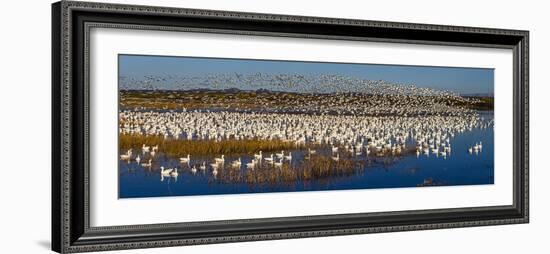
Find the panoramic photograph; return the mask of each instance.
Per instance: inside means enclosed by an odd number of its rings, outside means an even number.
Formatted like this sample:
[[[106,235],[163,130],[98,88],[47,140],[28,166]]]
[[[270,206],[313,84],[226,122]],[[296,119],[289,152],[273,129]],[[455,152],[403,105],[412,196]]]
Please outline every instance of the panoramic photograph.
[[[119,55],[118,60],[118,176],[119,198],[132,198],[201,195],[396,188],[415,188],[441,186],[494,184],[494,69],[452,67],[239,59],[173,56]]]

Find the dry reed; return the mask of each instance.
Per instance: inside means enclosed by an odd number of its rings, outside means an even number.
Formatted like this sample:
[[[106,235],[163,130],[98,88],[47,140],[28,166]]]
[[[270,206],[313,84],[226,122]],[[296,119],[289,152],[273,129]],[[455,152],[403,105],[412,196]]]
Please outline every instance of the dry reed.
[[[153,146],[158,145],[161,152],[174,157],[185,156],[189,154],[193,156],[197,155],[202,156],[223,154],[228,155],[245,154],[249,154],[261,151],[268,152],[300,148],[293,143],[280,140],[261,140],[257,139],[247,140],[238,140],[232,139],[219,141],[209,140],[185,140],[165,139],[161,136],[126,135],[121,133],[119,136],[119,148],[124,150],[129,149],[136,149],[141,150],[142,145]]]

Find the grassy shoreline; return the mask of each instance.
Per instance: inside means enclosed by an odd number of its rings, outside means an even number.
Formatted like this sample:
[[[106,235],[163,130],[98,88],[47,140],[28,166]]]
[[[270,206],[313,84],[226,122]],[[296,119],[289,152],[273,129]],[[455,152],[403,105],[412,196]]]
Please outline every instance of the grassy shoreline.
[[[182,157],[188,154],[195,156],[213,155],[222,154],[229,155],[248,154],[261,151],[265,152],[286,150],[298,148],[293,142],[287,142],[279,140],[234,140],[234,139],[218,141],[208,140],[183,140],[165,139],[161,136],[153,136],[133,135],[119,134],[119,149],[134,149],[141,150],[143,143],[147,146],[153,146],[158,145],[161,152],[174,157]]]
[[[151,136],[135,135],[119,134],[119,149],[123,151],[130,149],[137,151],[141,151],[143,143],[147,146],[159,145],[159,151],[171,157],[184,157],[188,154],[192,156],[208,156],[224,154],[228,156],[239,155],[251,155],[260,151],[266,154],[270,152],[279,152],[282,150],[305,149],[309,148],[316,149],[324,146],[311,144],[307,145],[296,145],[296,143],[279,140],[261,140],[257,139],[247,140],[236,140],[232,139],[219,141],[207,140],[185,140],[165,139],[161,136]],[[384,149],[380,151],[372,151],[370,156],[379,158],[386,157],[397,157],[415,154],[415,149],[410,148],[403,148],[400,153],[392,153],[390,149]],[[351,153],[344,151],[342,156],[351,156]]]
[[[149,91],[133,90],[124,90],[119,92],[120,98],[119,104],[122,109],[140,108],[147,109],[180,109],[184,108],[191,109],[215,109],[230,108],[251,109],[277,107],[289,107],[311,103],[321,105],[333,95],[327,94],[307,94],[276,92],[232,91],[169,91],[153,90]],[[454,107],[462,107],[474,110],[493,110],[494,106],[494,98],[490,97],[477,97],[465,96],[460,99],[453,98],[445,99],[434,99],[438,103]],[[357,97],[352,100],[345,103],[357,103],[361,104],[377,98],[382,98],[396,104],[414,105],[415,96],[397,96],[385,95],[385,96],[366,94],[358,96],[355,94],[349,94]]]

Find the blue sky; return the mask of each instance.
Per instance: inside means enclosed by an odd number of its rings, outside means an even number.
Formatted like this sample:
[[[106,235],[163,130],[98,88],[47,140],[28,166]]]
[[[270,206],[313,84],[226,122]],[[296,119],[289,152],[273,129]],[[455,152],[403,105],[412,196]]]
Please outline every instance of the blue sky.
[[[494,69],[416,66],[366,64],[332,63],[285,61],[237,59],[158,56],[124,55],[119,55],[119,77],[131,78],[132,82],[125,82],[127,87],[132,88],[134,81],[146,80],[145,76],[166,77],[172,76],[185,77],[198,77],[215,74],[241,74],[245,75],[259,73],[271,75],[288,74],[315,76],[326,74],[369,80],[382,80],[393,83],[404,84],[413,84],[417,86],[456,92],[462,94],[472,94],[476,93],[493,94],[494,88]],[[176,87],[177,79],[165,81],[153,82],[154,89],[167,89]],[[245,90],[248,87],[236,87]],[[184,85],[181,89],[185,89]]]

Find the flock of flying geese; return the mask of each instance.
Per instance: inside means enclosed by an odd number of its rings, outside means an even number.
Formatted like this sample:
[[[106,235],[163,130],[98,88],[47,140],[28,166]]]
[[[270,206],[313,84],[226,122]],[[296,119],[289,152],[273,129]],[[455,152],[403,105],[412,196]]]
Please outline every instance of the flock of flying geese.
[[[236,73],[215,73],[203,74],[195,76],[191,75],[168,75],[160,76],[156,75],[134,76],[120,76],[121,90],[188,90],[210,88],[216,90],[232,89],[238,86],[244,90],[257,90],[261,89],[273,91],[285,91],[297,93],[316,93],[319,91],[323,91],[327,93],[347,93],[351,92],[366,93],[377,95],[397,94],[406,95],[417,95],[434,97],[447,96],[459,96],[453,92],[428,88],[419,87],[412,84],[397,84],[382,80],[373,80],[336,74],[311,74],[289,73],[264,73],[259,72],[255,73],[244,74]]]

